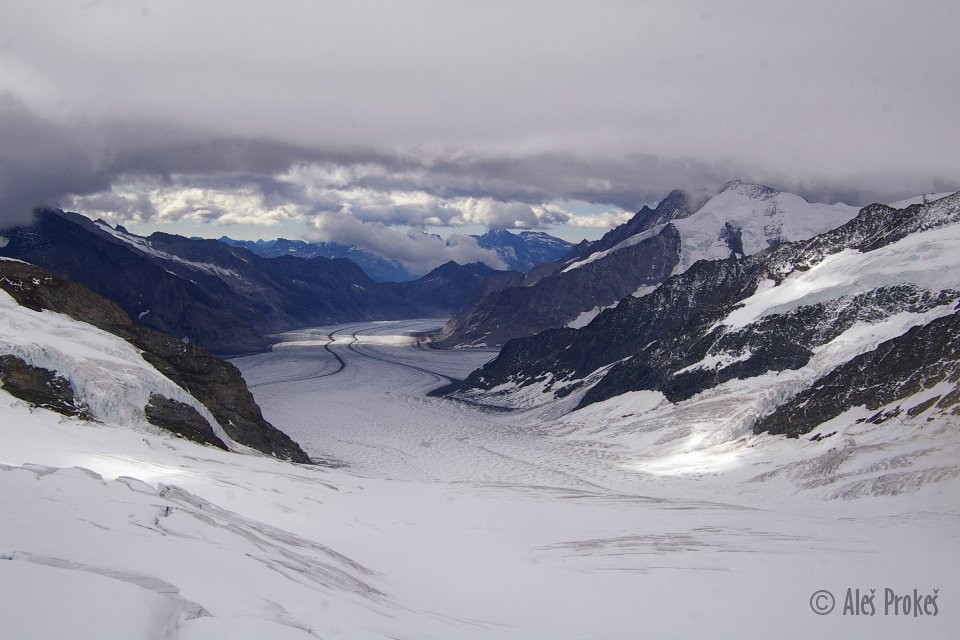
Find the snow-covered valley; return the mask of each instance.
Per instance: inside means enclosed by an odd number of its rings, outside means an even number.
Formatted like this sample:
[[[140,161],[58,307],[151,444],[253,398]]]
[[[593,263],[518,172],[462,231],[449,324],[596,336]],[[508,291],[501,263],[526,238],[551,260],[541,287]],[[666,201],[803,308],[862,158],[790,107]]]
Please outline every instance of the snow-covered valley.
[[[507,412],[426,395],[428,391],[483,364],[494,352],[425,349],[413,334],[440,326],[436,320],[340,325],[287,334],[273,352],[236,359],[267,419],[296,439],[311,456],[339,463],[337,468],[296,465],[257,455],[240,455],[121,425],[66,418],[0,394],[0,501],[0,617],[5,638],[466,638],[807,637],[812,633],[851,638],[954,637],[960,582],[952,566],[960,533],[956,494],[960,437],[956,425],[855,425],[819,441],[709,432],[742,405],[734,388],[669,406],[650,392],[633,393],[571,413],[563,403]],[[937,616],[885,615],[883,590],[939,596]],[[876,616],[843,615],[847,589],[876,590]],[[836,610],[822,617],[811,610],[811,596],[823,588],[836,596]],[[878,477],[894,484],[886,492],[876,490]]]

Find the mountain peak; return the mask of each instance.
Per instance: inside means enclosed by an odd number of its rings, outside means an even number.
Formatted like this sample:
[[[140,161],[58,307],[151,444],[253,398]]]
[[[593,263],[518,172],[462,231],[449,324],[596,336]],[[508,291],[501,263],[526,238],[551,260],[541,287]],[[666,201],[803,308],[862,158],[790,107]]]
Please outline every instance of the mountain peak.
[[[540,264],[559,259],[567,252],[572,245],[564,240],[542,232],[523,231],[517,234],[503,228],[492,228],[482,235],[473,237],[481,248],[495,251],[498,256],[510,270],[526,272]]]
[[[767,199],[776,195],[780,192],[775,189],[759,184],[746,182],[739,180],[734,180],[725,184],[721,190],[721,193],[731,191],[750,198],[763,199]]]

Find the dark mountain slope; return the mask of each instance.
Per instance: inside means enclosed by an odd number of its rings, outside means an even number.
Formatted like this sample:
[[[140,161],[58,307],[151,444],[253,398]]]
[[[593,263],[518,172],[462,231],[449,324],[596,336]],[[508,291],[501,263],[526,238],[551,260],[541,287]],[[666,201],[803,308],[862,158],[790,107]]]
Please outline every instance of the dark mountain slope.
[[[417,310],[420,315],[431,316],[442,316],[462,307],[475,296],[477,291],[483,286],[485,279],[505,272],[499,272],[481,263],[461,265],[451,261],[439,266],[418,280],[390,285],[396,294]]]
[[[231,246],[242,247],[261,257],[272,258],[287,256],[308,259],[319,257],[330,258],[345,258],[358,265],[372,279],[379,282],[403,282],[417,279],[417,276],[412,274],[399,262],[385,258],[355,246],[336,243],[322,242],[311,243],[300,240],[292,240],[281,238],[274,240],[240,241],[223,236],[218,241]]]
[[[346,259],[280,257],[268,259],[220,242],[159,233],[143,238],[75,214],[43,209],[37,212],[33,225],[0,231],[7,241],[0,254],[43,266],[63,278],[76,281],[113,300],[141,324],[194,341],[218,353],[233,354],[262,350],[270,346],[270,335],[296,328],[356,320],[375,320],[432,316],[450,313],[472,295],[471,287],[480,285],[478,266],[448,266],[441,277],[404,284],[379,283],[366,276],[360,267]]]
[[[528,336],[550,328],[562,327],[576,320],[581,314],[611,305],[642,288],[658,284],[668,277],[676,265],[679,252],[679,236],[673,227],[654,228],[676,217],[689,215],[695,206],[683,192],[674,191],[654,209],[645,207],[626,223],[612,230],[595,242],[576,245],[562,260],[538,266],[514,287],[497,290],[454,316],[444,328],[439,345],[445,347],[468,345],[499,345],[513,338]],[[650,235],[639,242],[610,251],[633,236],[639,238],[645,231]],[[611,252],[597,259],[601,252]],[[585,262],[580,266],[573,266],[579,261]]]

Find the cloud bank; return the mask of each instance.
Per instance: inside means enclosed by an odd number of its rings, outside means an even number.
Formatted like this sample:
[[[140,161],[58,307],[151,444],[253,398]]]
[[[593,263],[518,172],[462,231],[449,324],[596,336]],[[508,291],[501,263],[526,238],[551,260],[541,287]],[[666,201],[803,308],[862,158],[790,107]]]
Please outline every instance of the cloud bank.
[[[433,260],[472,250],[465,241],[440,249],[419,230],[435,227],[455,236],[462,228],[603,229],[676,188],[707,192],[734,178],[769,184],[817,201],[859,204],[960,188],[960,123],[955,114],[960,98],[960,41],[953,32],[960,18],[957,2],[931,0],[922,7],[891,1],[777,3],[733,1],[719,10],[713,1],[579,3],[311,2],[293,0],[251,7],[218,1],[132,4],[115,0],[6,3],[0,11],[0,176],[0,226],[24,222],[37,204],[55,203],[118,223],[264,226],[299,223],[305,233],[362,244],[390,257],[431,255]]]

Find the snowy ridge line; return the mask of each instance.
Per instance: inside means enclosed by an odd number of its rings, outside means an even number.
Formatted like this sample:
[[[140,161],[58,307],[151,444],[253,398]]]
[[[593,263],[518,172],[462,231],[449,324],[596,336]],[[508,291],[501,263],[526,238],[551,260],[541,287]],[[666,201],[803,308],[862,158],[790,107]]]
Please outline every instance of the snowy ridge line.
[[[64,559],[38,555],[17,551],[10,553],[0,553],[0,559],[45,566],[53,568],[99,575],[151,591],[171,599],[181,611],[181,615],[184,620],[189,620],[211,615],[204,607],[181,596],[179,588],[152,575],[141,574],[105,567],[98,567],[84,564]]]
[[[145,254],[164,260],[178,263],[202,272],[219,277],[229,277],[239,280],[243,279],[241,275],[231,269],[227,269],[211,263],[200,263],[187,260],[179,256],[155,249],[148,239],[137,236],[125,234],[113,228],[101,221],[96,221],[96,226],[106,233],[129,246]]]
[[[897,209],[903,209],[913,205],[936,201],[951,195],[956,192],[940,192],[942,193],[926,194],[915,196],[902,200],[888,204],[888,206]]]
[[[591,254],[585,259],[572,263],[562,270],[562,273],[566,273],[590,263],[604,258],[612,254],[641,243],[660,234],[667,225],[662,224],[632,236],[622,241],[613,247],[609,249]]]
[[[681,256],[673,274],[682,273],[699,260],[715,260],[727,258],[733,250],[730,243],[723,238],[728,223],[737,234],[744,255],[752,255],[777,244],[808,239],[846,223],[858,214],[859,208],[840,203],[833,205],[812,203],[794,194],[776,191],[767,187],[735,181],[725,186],[723,191],[709,200],[695,212],[689,216],[671,221],[681,234]]]

